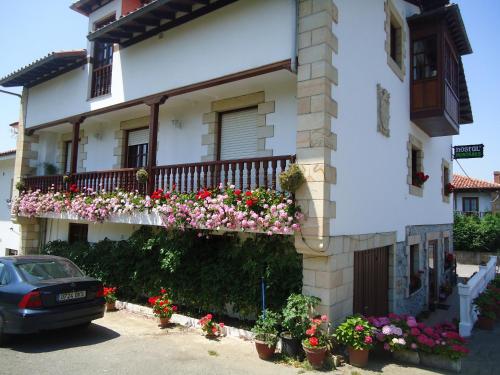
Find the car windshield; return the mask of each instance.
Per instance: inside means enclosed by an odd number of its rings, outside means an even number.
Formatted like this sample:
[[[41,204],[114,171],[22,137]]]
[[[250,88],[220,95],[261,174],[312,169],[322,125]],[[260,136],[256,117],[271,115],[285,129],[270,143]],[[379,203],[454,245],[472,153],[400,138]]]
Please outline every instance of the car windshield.
[[[80,277],[84,276],[81,270],[76,267],[73,263],[65,260],[52,260],[35,260],[21,263],[16,265],[27,282],[33,282],[46,280],[76,277]]]

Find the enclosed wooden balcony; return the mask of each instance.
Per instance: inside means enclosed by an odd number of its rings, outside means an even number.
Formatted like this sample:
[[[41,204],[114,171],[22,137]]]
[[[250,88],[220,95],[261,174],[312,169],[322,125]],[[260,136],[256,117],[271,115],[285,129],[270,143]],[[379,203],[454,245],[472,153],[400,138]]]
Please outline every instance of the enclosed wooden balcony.
[[[454,5],[449,5],[426,10],[422,14],[408,18],[411,34],[411,82],[410,86],[411,110],[411,120],[431,137],[458,135],[460,124],[467,124],[472,122],[472,116],[469,98],[461,56],[472,52],[458,7]]]
[[[160,188],[165,191],[170,190],[186,193],[198,191],[205,188],[209,189],[217,187],[221,184],[225,185],[231,184],[242,190],[248,190],[260,188],[279,190],[278,175],[285,170],[295,161],[295,155],[277,156],[194,163],[158,166],[150,168],[150,183],[139,183],[136,177],[137,168],[131,168],[101,171],[78,173],[73,174],[70,181],[64,182],[63,175],[25,177],[24,182],[26,190],[47,192],[51,190],[58,191],[68,191],[69,184],[76,184],[79,190],[85,192],[88,188],[92,191],[111,191],[117,189],[128,191],[137,191],[144,194]]]

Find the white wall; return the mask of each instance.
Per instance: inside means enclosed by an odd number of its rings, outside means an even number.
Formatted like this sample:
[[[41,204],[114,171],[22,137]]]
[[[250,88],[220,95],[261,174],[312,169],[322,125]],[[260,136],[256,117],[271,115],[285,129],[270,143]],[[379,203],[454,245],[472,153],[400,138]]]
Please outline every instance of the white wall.
[[[33,126],[144,96],[272,63],[290,58],[292,53],[295,16],[294,0],[241,0],[200,18],[132,46],[115,52],[113,62],[112,95],[88,100],[89,72],[90,64],[29,89],[26,127]],[[101,18],[117,7],[118,3],[112,3],[96,12],[95,19]]]
[[[266,139],[266,149],[273,149],[273,155],[295,154],[296,114],[296,101],[295,97],[296,83],[295,75],[283,72],[275,72],[263,77],[250,79],[234,84],[207,91],[207,94],[199,94],[195,98],[188,95],[167,102],[160,108],[157,159],[157,165],[164,165],[200,162],[202,158],[207,152],[207,146],[202,146],[202,135],[208,133],[208,126],[203,124],[203,114],[211,111],[211,101],[241,95],[264,90],[266,101],[275,101],[275,112],[266,116],[268,125],[274,125],[274,137]],[[85,121],[81,126],[88,143],[83,147],[87,158],[83,164],[87,171],[111,170],[117,161],[113,154],[114,149],[117,145],[114,133],[120,129],[120,121],[132,119],[120,117],[100,122]],[[43,162],[49,162],[55,164],[58,159],[56,142],[61,142],[60,134],[49,130],[40,131],[40,140],[38,146],[38,173],[43,174]],[[182,128],[175,128],[172,124],[173,119],[182,121]],[[145,120],[144,127],[149,124]]]
[[[336,201],[336,217],[333,221],[332,235],[362,234],[397,230],[398,242],[405,239],[405,225],[452,223],[452,204],[443,203],[441,193],[441,166],[442,158],[450,161],[451,137],[430,138],[417,127],[410,122],[409,83],[409,40],[406,41],[406,76],[403,83],[388,65],[385,47],[386,35],[384,25],[386,17],[383,0],[360,1],[336,0],[339,11],[339,24],[332,26],[339,41],[339,53],[332,58],[339,73],[339,86],[333,88],[333,97],[338,103],[338,118],[332,121],[332,131],[338,135],[338,150],[332,154],[332,163],[337,169],[337,184],[332,187],[331,199]],[[422,141],[424,146],[424,170],[431,178],[425,183],[423,198],[410,195],[407,180],[407,144],[410,133]],[[377,82],[390,92],[390,138],[385,137],[377,131]],[[395,2],[404,20],[417,9],[401,0]],[[406,35],[410,36],[407,28]]]
[[[88,224],[88,242],[97,242],[106,238],[117,241],[129,238],[132,233],[140,228],[140,225],[135,225],[111,223],[93,223],[74,221],[76,223]],[[46,242],[58,240],[64,241],[68,240],[69,221],[65,220],[58,220],[48,219],[46,229]]]
[[[458,192],[454,194],[454,198],[456,206],[455,209],[457,211],[463,211],[463,205],[462,197],[477,197],[479,206],[479,212],[492,212],[492,192]]]
[[[8,202],[11,199],[13,174],[14,170],[15,155],[12,156],[4,157],[0,157],[0,256],[6,255],[6,249],[10,249],[19,250],[19,225],[11,223],[10,208]]]

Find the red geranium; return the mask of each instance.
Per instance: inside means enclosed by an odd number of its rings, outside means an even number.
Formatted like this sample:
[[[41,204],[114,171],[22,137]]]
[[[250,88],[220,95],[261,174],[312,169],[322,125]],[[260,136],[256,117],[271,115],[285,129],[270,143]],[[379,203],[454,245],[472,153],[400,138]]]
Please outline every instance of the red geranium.
[[[207,315],[203,317],[199,320],[199,325],[200,323],[203,333],[204,331],[206,335],[220,335],[222,334],[222,330],[224,327],[224,323],[217,323],[213,321],[213,317],[212,314],[207,314]]]
[[[159,296],[153,296],[148,299],[149,304],[153,307],[153,313],[160,318],[171,318],[173,312],[177,311],[177,307],[173,305],[171,300],[168,297],[166,289],[161,288]]]
[[[71,184],[69,188],[70,192],[73,193],[78,193],[79,191],[78,186],[75,184]]]
[[[115,287],[104,287],[103,290],[103,294],[106,301],[106,303],[111,303],[115,302],[117,298],[116,296],[116,292],[117,288]]]
[[[310,345],[314,347],[318,346],[319,341],[317,337],[310,337],[309,340]]]
[[[203,200],[211,196],[211,192],[205,189],[203,190],[198,192],[197,196],[196,194],[196,199],[200,199]]]

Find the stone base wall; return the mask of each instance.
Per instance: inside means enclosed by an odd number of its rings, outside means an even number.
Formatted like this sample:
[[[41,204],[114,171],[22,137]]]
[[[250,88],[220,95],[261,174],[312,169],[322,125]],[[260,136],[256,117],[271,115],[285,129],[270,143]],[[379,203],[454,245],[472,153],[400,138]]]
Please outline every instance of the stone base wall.
[[[455,251],[456,259],[457,263],[463,264],[478,265],[482,263],[487,263],[491,256],[499,255],[498,253],[492,252],[479,252],[459,251]]]
[[[407,240],[403,242],[398,242],[394,256],[395,262],[395,266],[394,270],[395,276],[395,286],[394,291],[390,299],[391,303],[390,308],[394,313],[416,315],[420,312],[426,310],[429,300],[429,269],[428,265],[429,249],[429,241],[436,240],[438,257],[436,264],[438,285],[442,285],[446,281],[446,277],[444,267],[444,240],[447,236],[449,243],[449,251],[453,252],[452,224],[443,224],[439,225],[429,225],[411,226],[407,227]],[[410,295],[409,284],[410,245],[419,245],[419,258],[420,270],[423,271],[422,278],[422,287]]]

